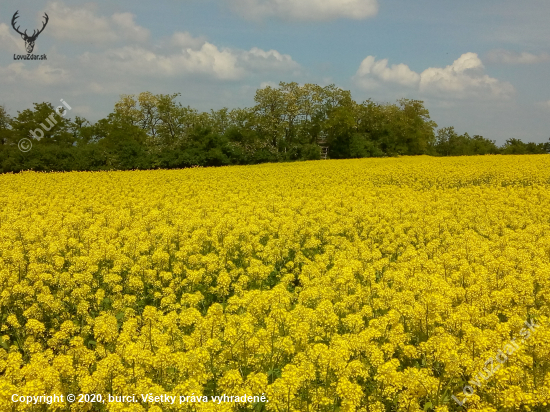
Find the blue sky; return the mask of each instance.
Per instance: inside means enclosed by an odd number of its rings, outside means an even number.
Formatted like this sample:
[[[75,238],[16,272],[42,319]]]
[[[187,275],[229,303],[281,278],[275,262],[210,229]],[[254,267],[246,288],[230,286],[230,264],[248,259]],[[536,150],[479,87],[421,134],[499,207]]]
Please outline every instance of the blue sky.
[[[181,93],[180,102],[202,110],[253,106],[254,91],[266,85],[276,85],[281,81],[327,85],[332,83],[350,91],[357,102],[370,98],[380,102],[393,102],[402,97],[424,100],[433,120],[441,127],[453,126],[461,133],[480,134],[501,144],[511,137],[541,143],[550,137],[550,3],[546,0],[486,0],[482,1],[417,0],[410,2],[391,0],[240,0],[82,1],[4,0],[0,5],[0,102],[13,114],[43,100],[55,104],[63,97],[74,109],[69,113],[95,121],[111,112],[120,95],[150,91],[154,93]],[[48,61],[14,61],[13,54],[25,54],[23,39],[11,28],[11,18],[17,9],[22,30],[39,28],[42,14],[47,12],[51,20],[36,42],[35,54],[47,53]]]

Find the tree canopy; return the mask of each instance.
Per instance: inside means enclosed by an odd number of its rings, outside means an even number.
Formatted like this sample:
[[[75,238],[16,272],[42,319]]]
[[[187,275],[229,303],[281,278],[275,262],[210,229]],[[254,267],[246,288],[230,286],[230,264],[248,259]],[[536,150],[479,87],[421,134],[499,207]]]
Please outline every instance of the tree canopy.
[[[0,105],[0,172],[15,172],[32,169],[41,171],[174,168],[320,159],[321,146],[328,148],[328,157],[334,159],[410,155],[456,156],[467,155],[550,153],[550,143],[525,143],[518,139],[510,139],[501,147],[481,136],[458,135],[453,127],[440,128],[430,117],[428,110],[420,100],[402,99],[393,104],[367,100],[361,103],[354,101],[350,92],[332,85],[326,86],[281,82],[278,87],[267,86],[256,91],[253,107],[202,112],[178,102],[179,93],[156,95],[146,91],[137,95],[122,95],[109,115],[93,124],[78,116],[73,119],[56,114],[50,103],[35,103],[33,109],[25,109],[12,118]],[[25,138],[32,140],[32,149],[26,153],[18,149],[18,142]]]

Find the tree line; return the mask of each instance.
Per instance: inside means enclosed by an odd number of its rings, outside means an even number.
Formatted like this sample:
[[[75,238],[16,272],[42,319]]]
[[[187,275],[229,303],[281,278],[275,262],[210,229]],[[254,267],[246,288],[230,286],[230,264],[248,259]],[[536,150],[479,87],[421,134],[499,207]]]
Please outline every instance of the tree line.
[[[54,122],[48,122],[55,110],[51,103],[35,103],[33,109],[25,109],[12,118],[0,105],[0,171],[4,173],[23,171],[120,170],[253,164],[271,162],[321,159],[321,146],[328,147],[328,157],[334,159],[412,155],[450,156],[496,154],[535,154],[550,153],[550,143],[525,143],[518,139],[509,139],[501,148],[493,141],[478,135],[458,134],[453,127],[438,128],[421,100],[401,99],[394,104],[374,102],[370,99],[358,104],[349,92],[333,85],[325,86],[281,82],[278,87],[268,86],[256,91],[253,107],[202,112],[177,102],[178,94],[153,94],[147,91],[136,95],[123,95],[109,115],[93,124],[81,117],[67,118],[67,112],[53,115]],[[23,152],[17,144],[24,138],[30,139],[33,148]]]

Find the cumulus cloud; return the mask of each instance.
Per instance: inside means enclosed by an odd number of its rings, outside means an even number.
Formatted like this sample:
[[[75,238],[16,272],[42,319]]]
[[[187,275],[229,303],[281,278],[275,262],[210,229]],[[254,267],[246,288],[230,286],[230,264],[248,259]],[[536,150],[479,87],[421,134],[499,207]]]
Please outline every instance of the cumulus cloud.
[[[377,0],[263,0],[227,0],[236,13],[247,19],[252,20],[259,20],[269,17],[274,17],[287,20],[312,21],[323,21],[341,18],[345,18],[359,20],[374,16],[378,13],[378,5]]]
[[[199,48],[206,42],[206,38],[202,37],[194,37],[188,32],[175,32],[172,36],[171,40],[171,44],[175,47],[184,48]]]
[[[442,68],[436,67],[428,68],[419,74],[413,71],[405,64],[393,65],[389,67],[387,59],[376,61],[375,57],[369,56],[363,60],[354,78],[357,84],[366,89],[387,84],[395,84],[415,89],[419,92],[430,95],[437,95],[452,98],[466,98],[470,97],[491,98],[508,98],[514,93],[514,88],[510,83],[500,81],[483,73],[484,68],[483,64],[476,53],[465,53],[452,64]]]
[[[154,78],[179,77],[190,74],[198,74],[204,76],[211,76],[218,79],[227,80],[235,80],[241,78],[245,73],[243,69],[237,66],[237,56],[226,50],[220,50],[213,44],[206,42],[197,50],[189,48],[173,54],[161,54],[144,47],[130,46],[107,50],[101,53],[84,53],[79,59],[82,66],[92,66],[104,73],[124,73],[126,77],[139,76]]]
[[[251,74],[279,73],[292,70],[297,70],[301,67],[288,55],[275,50],[264,50],[254,47],[249,50],[229,48],[220,48],[202,36],[195,37],[191,33],[178,31],[166,38],[160,39],[153,44],[149,39],[149,31],[135,23],[133,14],[127,13],[116,13],[109,16],[102,16],[97,13],[93,4],[79,7],[70,7],[61,2],[53,2],[49,4],[48,12],[57,17],[51,20],[52,26],[49,33],[59,40],[95,42],[100,50],[90,50],[80,55],[68,57],[60,55],[52,56],[59,66],[67,69],[55,69],[44,62],[32,65],[22,62],[4,67],[0,67],[0,72],[6,82],[18,79],[34,84],[48,84],[62,80],[67,81],[70,72],[74,74],[74,78],[83,77],[81,84],[86,84],[89,91],[97,93],[107,93],[117,79],[128,81],[135,79],[164,79],[188,77],[195,78],[199,77],[221,80],[240,80]],[[4,47],[17,45],[6,24],[0,24],[0,38]],[[134,42],[115,43],[120,38],[132,38]]]
[[[129,42],[127,41],[143,42],[147,41],[150,34],[149,30],[138,25],[134,22],[135,16],[130,13],[115,13],[110,16],[101,16],[97,15],[95,6],[90,4],[72,7],[60,2],[52,2],[46,7],[49,13],[57,17],[51,20],[49,28],[49,33],[56,39],[78,42],[106,44],[118,41]]]
[[[23,84],[57,85],[66,83],[69,79],[69,72],[62,68],[52,66],[52,65],[43,63],[35,67],[28,68],[23,62],[15,62],[4,67],[0,66],[0,77],[3,83]]]
[[[524,52],[520,53],[502,49],[495,49],[488,52],[487,56],[487,60],[492,63],[513,65],[520,64],[535,64],[543,62],[550,61],[550,54],[544,52],[537,55],[532,53]]]
[[[162,78],[190,75],[206,76],[221,80],[238,80],[250,73],[293,70],[300,67],[289,55],[282,54],[275,50],[265,51],[256,47],[249,50],[231,49],[227,48],[221,49],[206,40],[204,36],[195,37],[188,32],[176,31],[171,37],[163,39],[154,46],[149,43],[149,30],[137,25],[131,13],[116,13],[110,16],[101,16],[97,14],[94,5],[87,5],[80,7],[70,7],[60,2],[52,2],[50,7],[57,16],[57,26],[52,27],[52,36],[73,41],[94,41],[104,45],[104,50],[100,52],[86,52],[77,58],[81,65],[115,75],[122,73],[126,76],[142,76]],[[131,39],[135,40],[120,47],[110,46],[117,39]],[[92,85],[93,90],[102,92],[101,84]]]
[[[47,99],[71,98],[71,106],[83,108],[78,114],[75,109],[72,114],[101,117],[106,99],[115,101],[120,94],[137,93],[146,90],[158,93],[170,93],[177,91],[189,94],[198,107],[215,107],[219,104],[230,106],[249,99],[253,91],[247,84],[258,84],[263,81],[277,80],[301,73],[302,67],[289,55],[274,49],[222,47],[202,36],[196,36],[180,28],[165,37],[151,38],[148,30],[136,24],[134,16],[129,13],[101,14],[94,5],[68,6],[58,0],[45,9],[50,16],[51,30],[47,30],[47,35],[57,39],[46,52],[48,61],[6,61],[0,65],[0,88],[13,104],[25,107],[32,101]],[[0,23],[0,49],[16,52],[22,48],[22,41],[11,33],[11,26]],[[81,47],[64,47],[75,42],[85,42],[84,53]],[[95,47],[90,48],[88,43],[93,43]]]
[[[265,51],[256,47],[255,47],[248,51],[242,51],[238,53],[240,62],[244,68],[250,71],[280,71],[278,72],[296,70],[300,68],[299,64],[293,60],[291,56],[287,54],[282,54],[275,50]]]
[[[440,93],[441,94],[449,94],[456,97],[468,97],[473,95],[481,97],[498,98],[508,98],[514,91],[513,86],[506,82],[502,82],[483,73],[484,66],[476,53],[465,53],[451,65],[444,68],[428,68],[421,74],[420,91]]]
[[[369,56],[363,60],[357,72],[357,76],[359,80],[368,83],[370,76],[385,82],[394,82],[406,86],[417,86],[420,80],[420,75],[413,71],[406,64],[399,64],[388,67],[388,59],[378,60],[377,62],[374,56]],[[375,84],[371,82],[370,84]]]
[[[95,67],[102,72],[117,73],[123,73],[127,76],[145,76],[154,78],[179,77],[186,75],[208,76],[220,80],[240,80],[250,73],[278,72],[297,69],[301,67],[288,55],[282,54],[274,50],[267,51],[257,48],[253,48],[249,51],[234,49],[221,49],[209,42],[204,41],[200,46],[189,47],[174,51],[172,50],[166,53],[141,46],[128,46],[107,50],[101,53],[86,53],[79,57],[82,65]],[[188,38],[190,43],[194,42],[194,38]]]

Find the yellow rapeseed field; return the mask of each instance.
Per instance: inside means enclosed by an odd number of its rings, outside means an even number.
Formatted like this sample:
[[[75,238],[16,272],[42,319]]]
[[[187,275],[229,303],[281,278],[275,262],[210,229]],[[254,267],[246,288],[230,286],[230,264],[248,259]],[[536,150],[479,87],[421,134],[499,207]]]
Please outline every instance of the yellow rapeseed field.
[[[550,411],[550,155],[443,158],[427,157],[320,161],[204,169],[82,173],[26,173],[0,176],[0,411],[7,411],[342,411],[443,411],[465,410],[482,412]],[[256,396],[256,402],[214,402],[212,396]],[[25,396],[64,395],[65,401],[25,403]],[[66,402],[68,394],[94,394],[96,402]],[[515,339],[517,350],[502,352]],[[108,401],[109,396],[126,397],[124,402]],[[526,321],[539,325],[526,330]]]

